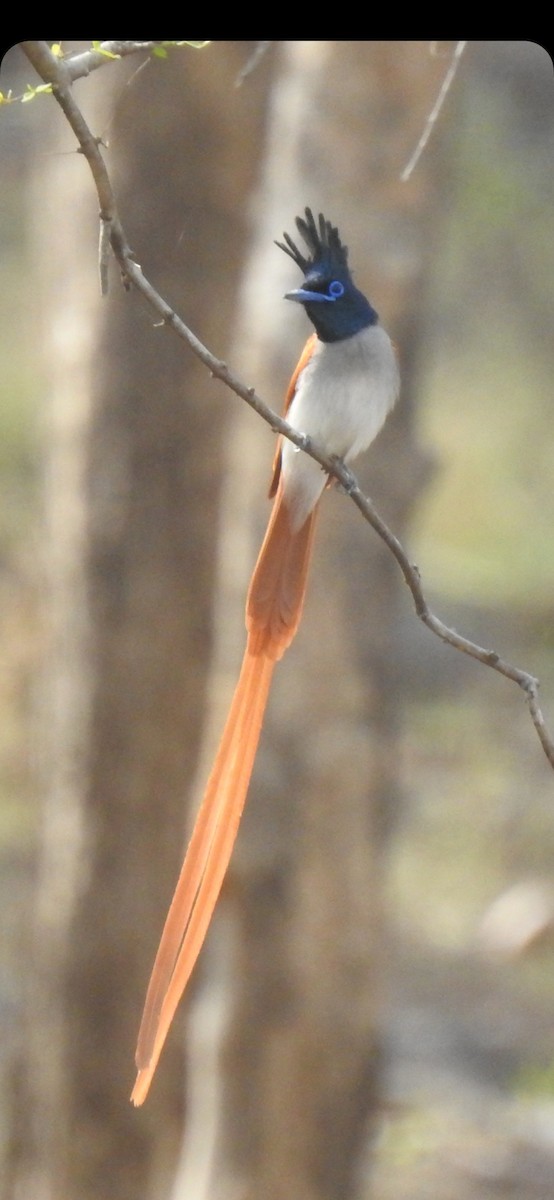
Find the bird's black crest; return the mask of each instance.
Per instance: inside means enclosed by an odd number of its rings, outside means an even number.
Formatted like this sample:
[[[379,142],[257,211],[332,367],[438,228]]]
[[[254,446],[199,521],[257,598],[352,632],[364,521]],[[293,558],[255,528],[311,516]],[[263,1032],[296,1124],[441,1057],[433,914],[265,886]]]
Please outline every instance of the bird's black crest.
[[[310,258],[303,255],[287,233],[283,234],[285,241],[274,243],[293,259],[305,274],[311,267],[326,264],[332,269],[348,269],[347,257],[348,249],[342,244],[338,230],[320,212],[317,226],[311,209],[307,207],[305,211],[305,218],[296,217],[296,226],[310,253]]]

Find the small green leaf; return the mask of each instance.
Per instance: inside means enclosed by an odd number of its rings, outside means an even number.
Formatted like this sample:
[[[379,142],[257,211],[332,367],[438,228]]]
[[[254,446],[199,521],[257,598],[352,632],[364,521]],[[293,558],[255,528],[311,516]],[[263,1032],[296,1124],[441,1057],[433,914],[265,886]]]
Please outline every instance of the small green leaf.
[[[108,59],[116,60],[120,58],[121,56],[115,53],[113,53],[103,48],[100,41],[92,41],[92,49],[99,54]]]
[[[32,85],[28,85],[25,92],[21,98],[21,102],[24,103],[33,99],[38,95],[52,92],[52,83],[47,83],[35,87]]]
[[[167,47],[177,47],[188,46],[199,49],[203,48],[211,43],[207,41],[171,40],[158,42],[153,46],[151,52],[153,56],[161,58],[167,58]]]
[[[209,40],[200,41],[190,40],[176,40],[174,41],[165,41],[158,43],[158,46],[154,48],[153,52],[154,54],[159,47],[168,47],[172,46],[176,47],[187,46],[200,49],[212,44]]]

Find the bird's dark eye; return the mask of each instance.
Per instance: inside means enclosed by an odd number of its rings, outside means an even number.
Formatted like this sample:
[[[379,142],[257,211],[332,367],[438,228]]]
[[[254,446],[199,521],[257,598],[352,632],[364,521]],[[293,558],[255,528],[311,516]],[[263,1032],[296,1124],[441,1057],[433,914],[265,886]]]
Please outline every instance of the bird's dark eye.
[[[344,293],[345,289],[343,284],[337,280],[331,282],[329,286],[328,291],[329,295],[336,299],[340,298]]]

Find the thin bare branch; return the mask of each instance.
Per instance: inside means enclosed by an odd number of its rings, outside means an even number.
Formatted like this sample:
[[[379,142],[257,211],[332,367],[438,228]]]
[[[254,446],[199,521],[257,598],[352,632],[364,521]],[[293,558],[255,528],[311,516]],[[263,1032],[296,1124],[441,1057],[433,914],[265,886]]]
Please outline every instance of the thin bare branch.
[[[124,280],[133,286],[161,319],[160,323],[173,329],[188,345],[214,376],[252,407],[273,431],[287,438],[300,449],[315,459],[329,476],[337,480],[364,517],[394,555],[412,596],[417,616],[440,640],[511,680],[523,690],[531,717],[547,759],[554,769],[554,741],[547,727],[538,700],[539,681],[534,676],[502,659],[494,650],[483,648],[446,625],[430,609],[424,594],[418,567],[410,561],[402,545],[379,515],[369,497],[362,492],[355,476],[342,460],[326,455],[314,440],[293,428],[286,420],[273,411],[255,391],[232,373],[226,364],[214,356],[185,324],[146,278],[128,246],[119,217],[111,184],[101,152],[101,141],[93,136],[73,98],[64,63],[52,55],[47,43],[22,43],[24,51],[43,80],[53,85],[53,92],[78,140],[80,149],[89,163],[97,190],[104,231],[103,238],[108,238],[114,255],[121,268]]]
[[[235,82],[235,87],[240,87],[249,75],[252,74],[268,51],[273,42],[268,41],[258,41],[252,53],[246,63],[241,70],[238,75]]]
[[[98,254],[100,286],[102,297],[108,294],[108,273],[110,244],[109,237],[109,230],[105,221],[100,221],[99,244]]]
[[[69,70],[64,60],[58,60],[52,53],[47,42],[22,42],[21,47],[36,71],[44,81],[52,85],[53,93],[78,140],[80,152],[86,157],[93,175],[100,205],[100,219],[107,221],[114,221],[116,214],[115,199],[106,167],[99,149],[99,139],[93,136],[81,111],[74,99],[71,90],[71,78]]]
[[[400,177],[402,182],[407,182],[426,146],[442,108],[447,95],[455,77],[461,57],[467,45],[466,41],[459,40],[456,44],[451,60],[436,101],[428,117],[425,127],[416,147],[408,163],[402,172]]]
[[[93,71],[107,64],[110,59],[120,59],[138,53],[150,54],[158,43],[154,41],[107,41],[102,43],[96,48],[69,56],[64,61],[71,82],[87,76]]]

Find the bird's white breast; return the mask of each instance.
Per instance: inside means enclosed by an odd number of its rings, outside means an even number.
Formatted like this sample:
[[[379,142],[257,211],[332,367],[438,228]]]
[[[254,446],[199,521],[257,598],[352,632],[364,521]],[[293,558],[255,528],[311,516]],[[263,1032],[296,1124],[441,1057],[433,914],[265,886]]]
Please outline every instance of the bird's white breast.
[[[367,448],[375,438],[397,398],[399,389],[399,374],[395,353],[387,333],[378,323],[348,338],[334,343],[318,342],[312,357],[298,379],[296,392],[287,415],[289,421],[296,429],[313,437],[327,453],[350,461]],[[318,464],[293,446],[288,440],[284,440],[282,448],[282,466],[285,495],[296,527],[300,527],[317,501],[325,485],[326,478]]]

